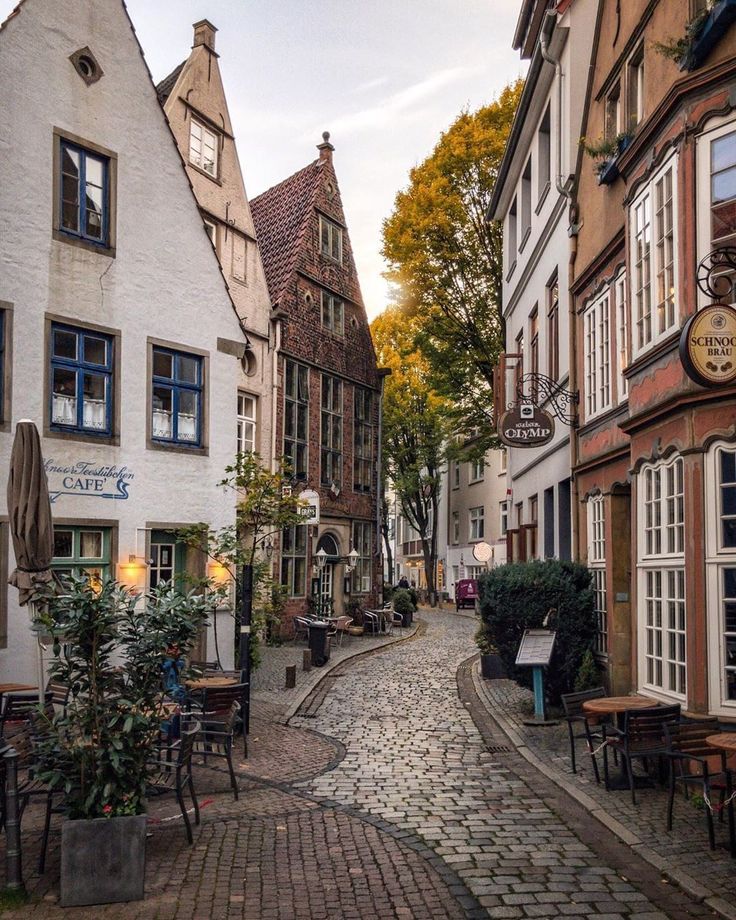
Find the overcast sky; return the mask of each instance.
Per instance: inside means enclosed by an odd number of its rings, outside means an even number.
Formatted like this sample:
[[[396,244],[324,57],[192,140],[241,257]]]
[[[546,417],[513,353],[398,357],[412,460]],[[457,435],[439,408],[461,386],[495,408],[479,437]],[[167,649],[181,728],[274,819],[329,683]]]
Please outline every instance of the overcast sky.
[[[382,278],[381,222],[391,211],[396,192],[407,183],[409,169],[430,153],[440,133],[464,107],[476,108],[493,99],[504,85],[526,70],[510,46],[521,0],[126,0],[154,79],[159,81],[190,53],[193,22],[206,17],[218,28],[217,48],[248,194],[252,198],[313,160],[323,131],[330,130],[337,173],[368,314],[372,318],[386,306],[387,287]],[[0,0],[0,19],[15,6],[14,0]]]

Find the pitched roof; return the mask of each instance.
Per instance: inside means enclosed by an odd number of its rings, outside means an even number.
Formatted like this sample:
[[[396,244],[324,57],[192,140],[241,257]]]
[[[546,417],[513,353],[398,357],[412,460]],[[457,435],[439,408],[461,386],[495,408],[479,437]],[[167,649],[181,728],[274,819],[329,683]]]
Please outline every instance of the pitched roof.
[[[295,269],[308,230],[325,160],[317,159],[290,177],[251,200],[251,208],[271,299],[274,305],[280,302],[285,288]]]
[[[186,61],[183,61],[166,77],[156,85],[156,90],[160,103],[163,104],[170,94],[173,89]]]

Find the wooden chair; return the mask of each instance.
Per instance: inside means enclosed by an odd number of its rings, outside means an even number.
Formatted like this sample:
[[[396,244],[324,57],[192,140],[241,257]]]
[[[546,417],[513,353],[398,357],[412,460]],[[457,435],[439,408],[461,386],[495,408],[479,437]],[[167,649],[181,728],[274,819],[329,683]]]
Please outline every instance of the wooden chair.
[[[589,690],[562,694],[561,698],[568,730],[571,760],[573,773],[577,773],[576,762],[576,739],[585,739],[592,762],[596,783],[600,783],[600,776],[595,751],[602,741],[603,735],[601,730],[591,729],[591,723],[583,709],[583,705],[586,701],[603,697],[607,695],[604,687],[599,687]],[[580,726],[583,730],[575,732],[575,726]]]
[[[28,722],[31,714],[39,709],[40,704],[37,691],[30,692],[15,692],[3,694],[0,709],[0,739],[4,738],[6,733],[14,725],[18,726]],[[44,694],[44,704],[53,703],[52,693],[47,690]]]
[[[208,762],[210,758],[222,759],[226,761],[229,773],[231,787],[235,800],[238,800],[239,792],[232,760],[232,752],[234,737],[241,724],[241,706],[239,700],[233,700],[230,709],[225,718],[212,718],[208,715],[203,715],[195,745],[195,754],[202,755],[204,768],[210,767]]]
[[[198,707],[199,711],[197,717],[205,723],[216,722],[224,723],[228,721],[231,715],[233,702],[238,704],[238,716],[235,728],[242,728],[242,716],[241,705],[247,685],[242,683],[227,686],[206,688],[202,691]],[[244,755],[247,756],[247,738],[243,732]]]
[[[713,718],[705,720],[664,725],[669,763],[669,787],[667,817],[667,831],[672,830],[675,793],[677,784],[682,784],[684,795],[688,799],[690,788],[698,788],[705,804],[705,815],[710,849],[715,850],[715,838],[712,799],[714,792],[718,792],[719,804],[716,809],[722,822],[725,796],[729,785],[727,770],[726,753],[707,744],[705,738],[720,731],[718,719]],[[721,770],[712,773],[708,761],[719,758]],[[729,812],[729,826],[733,823],[732,812]],[[730,827],[731,837],[734,830]]]
[[[200,821],[199,807],[192,776],[192,757],[200,727],[200,723],[192,721],[182,730],[179,740],[173,745],[167,745],[156,750],[155,755],[149,762],[150,770],[148,781],[149,794],[160,795],[171,793],[176,796],[183,818],[189,844],[193,844],[192,830],[184,799],[184,789],[187,787],[194,806],[195,822],[198,826]],[[172,748],[177,752],[176,761],[171,758]]]
[[[680,703],[643,709],[626,711],[624,715],[624,728],[622,732],[615,729],[611,732],[604,723],[603,728],[603,740],[607,742],[603,749],[604,755],[604,775],[607,790],[609,786],[608,761],[608,746],[617,751],[624,760],[632,798],[632,803],[636,805],[635,780],[633,770],[633,761],[638,758],[646,763],[649,757],[655,757],[661,760],[668,752],[668,744],[665,734],[666,727],[679,723],[681,715]]]

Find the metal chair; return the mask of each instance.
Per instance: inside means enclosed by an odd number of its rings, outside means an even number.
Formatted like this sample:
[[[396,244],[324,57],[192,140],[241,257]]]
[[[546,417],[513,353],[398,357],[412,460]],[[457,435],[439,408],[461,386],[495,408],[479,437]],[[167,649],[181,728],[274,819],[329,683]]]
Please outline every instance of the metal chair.
[[[593,767],[596,783],[600,784],[600,775],[596,757],[596,749],[602,741],[603,737],[602,730],[592,730],[590,721],[583,708],[583,704],[587,701],[604,697],[607,695],[604,687],[599,687],[589,690],[562,694],[561,698],[568,730],[571,760],[573,773],[577,773],[575,740],[585,738]],[[582,727],[582,731],[575,732],[574,727],[579,723]]]
[[[344,636],[349,634],[347,629],[353,624],[353,620],[350,616],[344,615],[337,618],[335,622],[335,627],[337,635],[337,644],[341,647]]]
[[[685,798],[688,798],[690,787],[698,787],[705,804],[705,812],[710,850],[715,850],[715,835],[713,817],[712,793],[717,790],[719,797],[719,805],[715,807],[722,823],[725,797],[730,788],[730,782],[725,751],[719,751],[706,743],[705,738],[720,731],[718,720],[713,718],[695,722],[686,722],[665,726],[665,734],[669,764],[669,787],[667,817],[667,831],[672,830],[675,793],[677,784],[681,782]],[[734,829],[733,805],[729,802],[729,835],[733,845]],[[721,769],[713,774],[710,770],[709,759],[719,758]]]
[[[202,755],[204,768],[209,767],[208,760],[212,758],[224,759],[227,764],[231,787],[235,800],[238,800],[239,792],[232,760],[232,751],[234,737],[241,723],[241,708],[239,700],[233,700],[229,711],[224,718],[211,718],[208,714],[203,716],[195,744],[195,754]]]
[[[381,625],[380,614],[363,608],[362,612],[364,628],[364,632],[369,632],[375,635],[380,633]]]
[[[194,702],[198,710],[196,717],[206,723],[216,722],[223,723],[227,722],[230,717],[233,703],[238,703],[238,723],[242,723],[243,712],[240,710],[247,685],[242,683],[219,687],[213,687],[202,690],[200,700]],[[247,737],[243,731],[244,756],[247,756]],[[235,728],[243,727],[236,724]]]
[[[40,705],[37,691],[31,692],[16,692],[3,694],[0,709],[0,739],[4,738],[7,729],[14,724],[21,725],[28,722],[31,713],[38,711]],[[47,690],[44,694],[44,705],[48,704],[53,702],[53,694]]]
[[[193,803],[196,825],[200,823],[199,807],[192,776],[192,757],[200,726],[199,722],[192,722],[181,732],[180,739],[173,745],[167,745],[156,750],[156,756],[149,762],[150,770],[147,786],[150,793],[156,795],[175,794],[183,817],[189,844],[193,844],[192,830],[184,799],[184,788],[187,787]],[[171,760],[172,747],[177,753],[176,761]]]
[[[679,723],[681,714],[680,704],[625,711],[623,731],[609,729],[604,722],[603,729],[604,774],[606,789],[609,790],[608,757],[608,747],[614,748],[623,759],[627,774],[633,804],[636,804],[635,781],[633,770],[633,761],[637,758],[646,762],[649,757],[663,758],[668,752],[665,730],[666,726]]]
[[[294,642],[299,641],[300,638],[306,640],[308,639],[309,629],[309,619],[306,617],[296,616],[293,618],[294,634]]]

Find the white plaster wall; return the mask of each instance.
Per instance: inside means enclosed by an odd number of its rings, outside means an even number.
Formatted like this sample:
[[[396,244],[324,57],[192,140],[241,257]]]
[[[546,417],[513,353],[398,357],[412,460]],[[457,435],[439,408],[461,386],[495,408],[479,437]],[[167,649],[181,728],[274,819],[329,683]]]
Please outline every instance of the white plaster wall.
[[[120,367],[121,430],[119,447],[44,437],[43,454],[64,466],[81,461],[127,468],[134,474],[127,502],[83,496],[61,496],[54,506],[54,517],[118,522],[118,559],[144,554],[146,522],[191,523],[203,520],[219,527],[233,520],[233,500],[215,485],[233,454],[238,361],[217,351],[217,338],[242,339],[219,269],[121,0],[28,0],[0,33],[0,121],[3,125],[0,143],[0,299],[13,303],[12,423],[27,416],[42,429],[46,409],[43,390],[45,366],[44,313],[56,313],[82,325],[87,321],[121,330]],[[55,126],[118,153],[117,256],[111,258],[52,239],[52,131]],[[208,352],[209,378],[206,395],[209,424],[208,456],[153,450],[146,448],[147,343],[148,336]],[[14,589],[9,589],[8,648],[0,651],[0,673],[5,680],[24,680],[34,676],[34,646]],[[68,59],[71,52],[88,45],[105,73],[100,82],[86,87]],[[0,432],[0,482],[5,486],[12,432]],[[4,486],[0,491],[0,515],[6,514]],[[51,476],[50,489],[59,488],[59,477]]]

